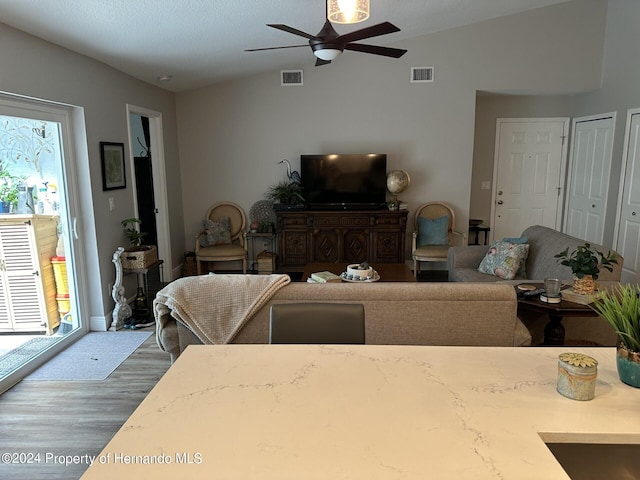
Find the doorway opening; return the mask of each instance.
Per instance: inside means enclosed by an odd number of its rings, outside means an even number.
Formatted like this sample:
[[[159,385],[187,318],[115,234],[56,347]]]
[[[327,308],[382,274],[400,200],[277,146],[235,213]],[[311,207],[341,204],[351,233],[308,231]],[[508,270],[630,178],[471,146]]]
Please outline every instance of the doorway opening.
[[[167,277],[163,279],[153,277],[150,271],[149,282],[150,291],[146,292],[147,298],[153,298],[157,289],[150,286],[161,287],[164,282],[173,280],[167,199],[164,153],[164,147],[162,139],[162,117],[161,113],[138,107],[127,105],[132,182],[134,190],[134,209],[136,217],[141,220],[140,231],[145,232],[144,243],[157,246],[159,259],[163,259],[163,274]]]

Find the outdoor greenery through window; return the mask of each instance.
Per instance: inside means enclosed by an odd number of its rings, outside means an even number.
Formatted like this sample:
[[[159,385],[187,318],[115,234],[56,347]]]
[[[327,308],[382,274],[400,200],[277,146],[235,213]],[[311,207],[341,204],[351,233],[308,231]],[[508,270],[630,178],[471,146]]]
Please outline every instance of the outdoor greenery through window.
[[[56,155],[60,155],[60,146],[57,126],[43,121],[5,116],[0,116],[0,201],[2,205],[1,213],[20,213],[57,214],[59,209],[58,186],[58,176],[56,170]]]

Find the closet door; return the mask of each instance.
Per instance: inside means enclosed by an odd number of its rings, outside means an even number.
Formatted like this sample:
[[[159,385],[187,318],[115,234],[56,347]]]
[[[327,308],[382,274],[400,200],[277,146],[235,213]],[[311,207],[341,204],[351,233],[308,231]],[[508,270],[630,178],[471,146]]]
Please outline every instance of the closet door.
[[[636,283],[640,282],[640,109],[628,110],[623,157],[623,162],[621,176],[621,186],[618,207],[618,215],[615,232],[616,244],[615,248],[624,258],[622,273],[622,282]]]
[[[568,201],[565,216],[564,232],[568,234],[592,243],[603,244],[604,230],[604,216],[606,211],[615,123],[615,112],[598,116],[575,118],[573,122],[569,172]]]

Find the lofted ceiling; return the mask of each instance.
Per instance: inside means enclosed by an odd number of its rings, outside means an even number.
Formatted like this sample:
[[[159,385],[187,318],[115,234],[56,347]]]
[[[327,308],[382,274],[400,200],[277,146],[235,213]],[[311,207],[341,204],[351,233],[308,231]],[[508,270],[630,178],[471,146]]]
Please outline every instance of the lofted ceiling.
[[[325,0],[0,0],[0,22],[103,62],[134,77],[172,91],[189,90],[238,77],[281,68],[312,68],[315,60],[309,48],[301,48],[244,53],[244,49],[301,44],[305,39],[267,27],[265,23],[282,23],[315,36],[324,22]],[[562,2],[569,0],[371,0],[371,16],[367,21],[353,25],[336,25],[335,29],[341,34],[386,21],[396,24],[402,31],[370,40],[365,43],[391,46],[397,41]],[[346,51],[337,61],[347,61],[347,56],[363,54]],[[172,77],[170,81],[160,82],[158,78],[167,75]]]

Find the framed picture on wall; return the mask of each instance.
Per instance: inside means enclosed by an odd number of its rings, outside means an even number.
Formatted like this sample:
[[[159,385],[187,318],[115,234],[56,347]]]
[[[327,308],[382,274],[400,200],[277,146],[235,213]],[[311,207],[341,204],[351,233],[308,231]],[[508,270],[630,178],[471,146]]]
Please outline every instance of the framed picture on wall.
[[[126,188],[125,164],[124,157],[124,143],[100,142],[100,146],[102,169],[103,191]]]

